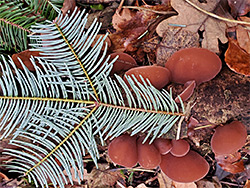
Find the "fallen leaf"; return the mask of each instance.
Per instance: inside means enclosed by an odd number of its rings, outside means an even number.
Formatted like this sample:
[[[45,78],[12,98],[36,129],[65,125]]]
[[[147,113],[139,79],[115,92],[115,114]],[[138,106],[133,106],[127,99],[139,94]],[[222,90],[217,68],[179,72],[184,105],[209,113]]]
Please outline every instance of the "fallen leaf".
[[[167,25],[164,25],[165,32],[164,32],[162,41],[160,43],[159,47],[157,48],[156,55],[156,61],[158,65],[165,66],[166,62],[173,53],[181,49],[194,47],[198,47],[199,45],[199,37],[198,33],[192,33],[191,31],[185,30],[179,27],[175,27]]]
[[[247,14],[250,10],[250,0],[228,0],[228,3],[231,9],[231,11],[232,15],[237,16],[241,16]]]
[[[117,32],[110,34],[110,38],[112,42],[112,50],[115,52],[119,52],[128,51],[133,52],[131,51],[136,51],[138,46],[139,46],[138,42],[139,40],[147,30],[151,23],[155,21],[158,14],[155,13],[155,12],[143,10],[138,10],[135,15],[130,19],[131,16],[127,16],[131,13],[124,13],[124,18],[120,17],[117,23],[117,19],[116,18],[115,26],[118,30]],[[145,8],[151,10],[169,11],[169,7],[164,6],[160,5],[155,5],[157,6],[143,6],[139,8]],[[121,20],[120,24],[119,20]],[[115,18],[117,17],[116,15]]]
[[[104,10],[100,11],[96,11],[88,15],[88,19],[85,27],[86,29],[90,28],[90,27],[95,19],[99,20],[97,21],[101,23],[102,23],[101,28],[101,30],[105,30],[111,26],[112,20],[112,16],[113,16],[115,11],[119,5],[117,2],[113,2],[111,5],[107,6]]]
[[[212,181],[213,182],[206,180],[201,180],[197,182],[196,181],[197,187],[198,188],[221,188],[222,186],[216,182]]]
[[[63,7],[62,6],[61,10],[64,16],[68,13],[72,13],[74,10],[76,6],[76,1],[74,0],[64,0]]]
[[[25,66],[31,71],[35,71],[35,69],[31,61],[30,60],[31,56],[41,56],[38,51],[34,51],[26,50],[19,53],[15,54],[14,55],[13,53],[12,58],[14,62],[17,67],[17,68],[22,69],[23,69],[23,68],[19,60],[17,59],[20,58]]]
[[[247,180],[244,186],[244,188],[250,188],[250,180]]]
[[[243,160],[241,158],[241,153],[239,152],[235,152],[234,154],[226,155],[215,155],[215,158],[217,162],[221,167],[223,170],[234,174],[237,173],[242,172],[246,169],[244,167]]]
[[[119,179],[123,179],[122,174],[121,175],[120,171],[110,171],[109,169],[109,165],[107,164],[98,164],[98,169],[94,168],[93,169],[88,175],[84,174],[84,178],[87,179],[87,183],[89,187],[95,188],[99,187],[101,188],[103,187],[114,186],[117,180],[118,181]]]
[[[226,23],[217,19],[215,19],[203,13],[187,3],[183,0],[175,0],[171,2],[172,7],[179,13],[177,16],[173,16],[161,22],[156,29],[157,34],[162,37],[166,31],[166,27],[170,24],[180,25],[183,27],[182,30],[186,30],[191,32],[195,34],[199,31],[203,31],[203,39],[201,44],[203,48],[206,48],[218,54],[219,50],[218,43],[218,38],[222,43],[226,43],[228,40],[225,35],[225,31],[227,27]],[[219,1],[217,0],[211,0],[206,3],[201,3],[197,0],[192,2],[199,7],[207,11],[212,12],[216,9]],[[221,7],[216,10],[222,12]],[[225,14],[224,17],[229,15]]]
[[[117,9],[116,11],[112,18],[112,22],[114,29],[116,29],[117,32],[123,30],[122,25],[126,24],[126,22],[128,22],[134,17],[136,13],[127,8],[124,8],[120,13]]]
[[[238,42],[236,40],[230,39],[229,42],[228,48],[225,54],[225,61],[229,68],[237,73],[239,73],[245,75],[250,76],[250,54],[249,54],[239,46]]]
[[[250,53],[250,27],[248,26],[239,25],[236,27],[236,31],[237,41],[240,47],[245,50],[249,55]],[[241,17],[240,20],[250,22],[250,18],[246,17]]]
[[[142,183],[140,184],[135,188],[147,188],[147,187],[144,183]]]
[[[197,188],[197,186],[194,182],[190,183],[182,183],[176,182],[172,180],[168,177],[162,172],[160,172],[159,174],[158,172],[157,178],[158,176],[158,180],[160,187],[161,188],[174,188],[172,187],[177,188]]]

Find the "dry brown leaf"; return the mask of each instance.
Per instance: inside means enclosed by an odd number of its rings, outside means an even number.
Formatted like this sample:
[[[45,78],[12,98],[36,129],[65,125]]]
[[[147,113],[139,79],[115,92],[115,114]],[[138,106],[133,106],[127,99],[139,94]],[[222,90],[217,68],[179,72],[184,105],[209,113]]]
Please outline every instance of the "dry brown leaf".
[[[123,25],[127,22],[128,22],[134,17],[136,13],[127,8],[124,8],[120,13],[117,9],[116,11],[112,18],[112,23],[115,30],[116,28],[116,32],[124,30],[120,27]]]
[[[204,31],[203,34],[202,47],[210,50],[218,54],[219,50],[218,43],[218,38],[222,43],[226,43],[228,40],[225,35],[225,31],[227,27],[226,23],[222,21],[212,18],[196,9],[187,3],[183,0],[175,0],[171,2],[172,7],[179,13],[177,16],[173,16],[161,22],[156,29],[159,36],[163,37],[167,27],[169,24],[186,25],[181,29],[190,31],[195,34],[199,31]],[[193,0],[194,3],[201,8],[210,12],[213,12],[217,5],[220,0],[210,0],[205,3],[201,3],[197,0]]]
[[[34,67],[30,60],[31,56],[41,56],[38,51],[34,51],[26,50],[25,51],[15,54],[12,55],[12,58],[14,62],[17,67],[17,68],[22,69],[23,69],[23,68],[19,60],[17,59],[20,58],[25,66],[31,71],[35,71]]]
[[[234,174],[237,173],[242,172],[246,169],[244,167],[243,160],[241,158],[241,153],[239,152],[235,152],[234,154],[226,155],[228,156],[222,155],[215,155],[215,158],[217,162],[221,167],[223,170]]]
[[[237,16],[241,16],[247,14],[250,10],[250,0],[228,0],[228,3],[231,8],[231,11],[233,15]]]
[[[225,60],[229,68],[237,73],[239,73],[245,75],[250,76],[250,54],[249,54],[241,48],[236,40],[230,39],[228,48],[225,54]]]
[[[244,188],[250,188],[250,180],[247,180],[244,186]]]
[[[157,178],[158,176],[158,180],[160,187],[161,188],[174,188],[172,187],[177,188],[197,188],[197,186],[194,182],[190,183],[182,183],[176,182],[172,180],[168,177],[162,172],[160,172],[159,174],[158,172]]]
[[[105,187],[114,186],[115,184],[118,180],[123,178],[121,173],[118,171],[114,171],[114,172],[109,170],[109,165],[107,164],[98,164],[98,169],[94,168],[93,169],[90,174],[84,174],[84,177],[87,181],[88,186],[91,188],[96,188],[101,187],[99,188]]]
[[[249,54],[250,54],[250,27],[248,26],[249,27],[245,26],[239,25],[236,28],[236,33],[237,39],[239,46],[243,49]],[[241,17],[240,20],[245,21],[246,21],[250,22],[250,18],[246,17]]]
[[[147,187],[144,183],[142,183],[140,184],[135,188],[147,188]]]
[[[165,28],[166,29],[163,35],[163,38],[156,52],[156,61],[158,65],[165,66],[166,61],[167,61],[172,54],[177,51],[184,48],[198,47],[199,45],[199,37],[198,33],[193,33],[190,31],[175,27],[166,25]]]
[[[197,182],[196,181],[197,187],[198,188],[222,188],[221,184],[217,183],[219,182],[211,181],[213,182],[206,180],[201,180]]]
[[[140,37],[146,32],[148,27],[150,23],[154,22],[156,17],[157,17],[157,14],[151,11],[140,10],[136,12],[136,13],[130,20],[129,18],[131,17],[132,13],[124,13],[124,19],[123,17],[117,18],[119,17],[115,16],[115,21],[116,22],[112,23],[117,25],[114,27],[118,29],[116,33],[110,34],[109,36],[112,42],[112,51],[115,52],[121,52],[128,51],[133,52],[131,51],[136,51],[139,45],[138,42]],[[165,11],[169,10],[169,7],[158,5],[156,6],[143,6],[143,8],[155,10]],[[119,22],[120,19],[120,24]]]
[[[76,6],[76,1],[74,0],[64,0],[63,7],[61,9],[62,12],[64,16],[65,15],[70,12],[71,14],[73,12]]]

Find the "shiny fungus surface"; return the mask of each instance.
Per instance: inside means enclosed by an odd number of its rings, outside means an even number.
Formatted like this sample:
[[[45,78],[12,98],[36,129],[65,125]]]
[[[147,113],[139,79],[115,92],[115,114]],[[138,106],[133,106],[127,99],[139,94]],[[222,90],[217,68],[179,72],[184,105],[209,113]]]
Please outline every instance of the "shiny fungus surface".
[[[189,152],[190,148],[190,146],[188,142],[185,140],[181,139],[179,140],[173,140],[171,141],[172,145],[172,149],[170,150],[171,154],[177,157],[181,157],[185,155]]]
[[[195,80],[197,85],[204,82],[208,81],[215,77],[220,71],[222,66],[222,63],[219,57],[214,53],[207,49],[201,48],[185,48],[187,49],[182,49],[174,53],[168,60],[165,65],[166,69],[167,67],[171,73],[171,81],[178,83],[184,84],[188,81]]]
[[[243,147],[246,141],[247,135],[247,130],[245,126],[245,125],[238,121],[234,121],[229,124],[227,124],[223,126],[217,127],[213,136],[212,135],[211,143],[211,147],[214,153],[218,155],[225,155],[234,153],[242,147]]]
[[[125,75],[130,75],[128,76],[134,75],[137,80],[141,83],[143,83],[139,75],[140,75],[144,78],[145,82],[147,78],[148,79],[152,85],[158,89],[162,89],[163,87],[169,83],[171,74],[167,68],[159,66],[153,65],[151,66],[142,66],[134,68],[131,69],[126,72]],[[125,78],[124,78],[125,80],[127,79]]]
[[[118,56],[118,59],[114,62],[113,67],[111,71],[111,75],[113,75],[115,73],[120,73],[122,71],[126,71],[134,67],[137,67],[138,66],[137,63],[133,57],[126,53],[118,52],[110,54],[110,59],[111,59],[110,61],[116,57]]]
[[[182,157],[176,157],[174,156],[170,153],[167,154],[162,156],[162,160],[160,166],[161,170],[170,178],[175,181],[183,183],[195,182],[205,177],[209,170],[209,165],[207,161],[204,158],[194,151],[190,150],[187,155],[186,155]]]
[[[154,145],[160,153],[160,154],[164,155],[168,153],[172,148],[171,140],[162,138],[158,138],[156,139],[155,139],[153,143]]]
[[[132,167],[136,165],[138,161],[137,152],[136,140],[136,136],[131,136],[127,134],[124,134],[112,140],[108,147],[108,155],[113,162],[119,165],[127,167]]]
[[[140,137],[137,141],[138,160],[140,166],[146,169],[151,169],[155,168],[160,164],[161,160],[161,156],[159,152],[153,144],[149,144],[149,142],[148,140],[143,144],[144,137]]]

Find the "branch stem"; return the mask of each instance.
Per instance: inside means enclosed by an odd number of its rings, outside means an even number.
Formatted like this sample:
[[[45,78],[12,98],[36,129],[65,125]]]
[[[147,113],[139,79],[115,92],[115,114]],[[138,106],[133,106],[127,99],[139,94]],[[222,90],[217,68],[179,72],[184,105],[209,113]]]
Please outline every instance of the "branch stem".
[[[25,173],[25,176],[29,174],[31,171],[37,167],[46,160],[61,146],[77,131],[83,124],[93,113],[97,108],[97,106],[95,106],[81,122],[63,139],[63,141],[58,144],[51,152],[35,165],[31,168]]]
[[[70,99],[54,98],[49,98],[33,97],[14,97],[4,96],[0,96],[0,99],[18,100],[26,100],[41,101],[48,101],[63,102],[81,103],[88,104],[95,104],[95,101],[90,101],[80,100]]]
[[[171,115],[176,116],[186,116],[182,113],[169,112],[163,111],[151,110],[147,110],[140,108],[132,108],[124,106],[118,106],[110,104],[103,103],[99,103],[100,106],[103,106],[113,108],[127,110],[142,112],[152,113],[159,114]]]
[[[2,18],[0,18],[0,21],[5,22],[3,23],[9,24],[20,29],[25,31],[29,33],[32,33],[30,30],[23,27],[19,25],[14,23]]]

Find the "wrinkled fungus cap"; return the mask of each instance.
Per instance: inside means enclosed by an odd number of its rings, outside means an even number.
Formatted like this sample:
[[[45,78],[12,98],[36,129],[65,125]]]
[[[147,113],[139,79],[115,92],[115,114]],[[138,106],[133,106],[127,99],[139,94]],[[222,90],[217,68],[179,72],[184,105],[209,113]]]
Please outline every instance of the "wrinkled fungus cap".
[[[111,160],[115,163],[122,166],[128,167],[132,167],[136,165],[138,161],[137,154],[136,140],[136,136],[132,136],[132,137],[127,134],[123,135],[122,135],[116,138],[109,144],[108,149],[108,154]]]
[[[177,157],[181,157],[185,155],[189,152],[190,148],[190,146],[188,142],[185,140],[181,139],[179,140],[173,140],[171,141],[172,145],[172,149],[170,150],[171,154]]]
[[[160,154],[164,155],[168,153],[172,148],[171,140],[162,138],[159,138],[155,140],[154,141],[153,143],[154,145],[160,153]]]
[[[147,82],[146,79],[147,78],[153,86],[157,88],[157,89],[161,89],[170,82],[170,75],[171,75],[168,69],[164,67],[153,65],[151,66],[142,66],[130,69],[125,74],[130,76],[133,74],[140,83],[144,83],[140,80],[142,79],[138,76],[140,75],[144,78],[145,82]],[[124,78],[125,80],[125,77]]]
[[[160,164],[161,160],[161,156],[159,152],[153,144],[149,144],[149,143],[148,139],[143,145],[142,143],[144,139],[144,137],[140,137],[137,141],[138,160],[138,161],[141,166],[142,167],[146,169],[151,169],[155,168]]]
[[[218,155],[225,155],[234,153],[242,147],[243,147],[246,141],[247,135],[247,130],[245,126],[245,125],[238,121],[234,121],[229,124],[216,128],[214,135],[212,136],[211,143],[211,147],[214,153]]]
[[[205,177],[209,170],[209,165],[207,161],[204,158],[194,151],[190,150],[187,155],[186,155],[182,157],[176,157],[174,156],[170,153],[167,154],[162,156],[162,160],[160,166],[162,171],[170,178],[175,181],[183,183],[195,182]]]
[[[178,83],[184,84],[188,81],[195,80],[197,85],[201,84],[200,83],[208,81],[215,77],[220,71],[222,66],[221,60],[220,59],[216,54],[212,52],[207,49],[201,48],[187,48],[178,51],[173,54],[168,60],[165,65],[165,67],[169,69],[171,73],[171,81]]]

